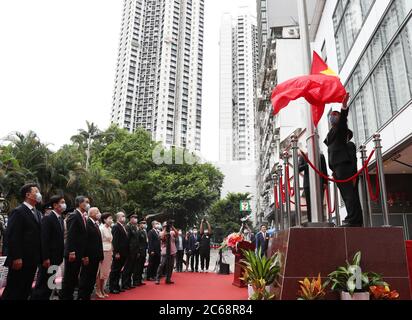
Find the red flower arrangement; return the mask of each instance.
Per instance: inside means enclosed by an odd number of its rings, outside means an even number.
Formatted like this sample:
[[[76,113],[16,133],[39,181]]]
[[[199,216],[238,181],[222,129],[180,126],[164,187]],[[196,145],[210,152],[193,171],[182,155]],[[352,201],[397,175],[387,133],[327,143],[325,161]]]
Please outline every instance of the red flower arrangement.
[[[232,249],[232,251],[236,251],[237,249],[237,244],[243,241],[244,239],[243,235],[239,233],[232,233],[226,238],[222,244],[221,248],[225,248],[228,247]]]
[[[399,299],[399,293],[396,291],[391,291],[389,287],[387,286],[371,286],[370,288],[370,292],[373,300],[395,300]]]

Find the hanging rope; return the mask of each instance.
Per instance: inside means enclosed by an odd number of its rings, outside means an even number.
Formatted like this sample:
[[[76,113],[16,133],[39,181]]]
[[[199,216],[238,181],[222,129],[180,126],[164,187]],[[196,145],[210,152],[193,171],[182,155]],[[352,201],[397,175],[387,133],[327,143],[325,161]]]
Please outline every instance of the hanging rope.
[[[317,168],[314,165],[308,158],[305,153],[301,150],[300,151],[302,156],[312,169],[322,178],[327,180],[338,184],[342,184],[350,182],[356,180],[368,166],[375,152],[375,150],[373,150],[364,165],[354,176],[344,180],[339,180],[332,178],[328,176],[323,173]]]

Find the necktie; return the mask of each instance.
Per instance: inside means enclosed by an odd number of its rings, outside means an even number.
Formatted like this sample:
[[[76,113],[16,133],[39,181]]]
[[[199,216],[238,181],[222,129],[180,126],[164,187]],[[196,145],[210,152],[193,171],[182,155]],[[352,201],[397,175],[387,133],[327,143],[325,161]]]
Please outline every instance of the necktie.
[[[85,228],[86,226],[86,220],[85,216],[81,213],[82,218],[84,223]]]
[[[35,209],[36,208],[32,208],[31,210],[37,222],[39,223],[39,218]]]
[[[59,220],[59,221],[62,231],[64,231],[64,222],[62,217],[60,215]]]

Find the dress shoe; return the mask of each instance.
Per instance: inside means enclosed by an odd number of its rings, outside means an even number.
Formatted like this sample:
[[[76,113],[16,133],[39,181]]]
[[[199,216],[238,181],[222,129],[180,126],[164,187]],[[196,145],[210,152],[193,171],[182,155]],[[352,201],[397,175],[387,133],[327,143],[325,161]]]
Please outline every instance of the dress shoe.
[[[133,289],[137,287],[136,285],[131,285],[130,288]]]
[[[156,285],[160,285],[160,281],[158,280],[156,280],[155,283]]]
[[[167,285],[171,285],[175,283],[172,281],[167,281],[165,282]]]
[[[118,291],[121,292],[125,292],[126,290],[122,288]]]

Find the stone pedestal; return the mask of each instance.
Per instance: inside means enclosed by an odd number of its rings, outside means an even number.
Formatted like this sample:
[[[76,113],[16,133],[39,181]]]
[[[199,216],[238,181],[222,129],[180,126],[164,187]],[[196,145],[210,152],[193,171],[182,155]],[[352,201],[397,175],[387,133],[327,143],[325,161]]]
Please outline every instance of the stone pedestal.
[[[320,272],[324,281],[328,275],[340,266],[345,265],[346,261],[351,261],[356,252],[361,251],[362,255],[361,267],[365,271],[372,271],[383,275],[384,279],[390,284],[392,289],[400,292],[400,299],[411,300],[411,295],[403,229],[399,228],[294,228],[279,233],[270,241],[268,250],[270,254],[280,251],[282,259],[282,267],[280,279],[281,286],[278,300],[296,300],[299,287],[298,281],[302,280],[306,277],[317,277]],[[325,299],[333,300],[339,299],[338,293],[330,292]]]

